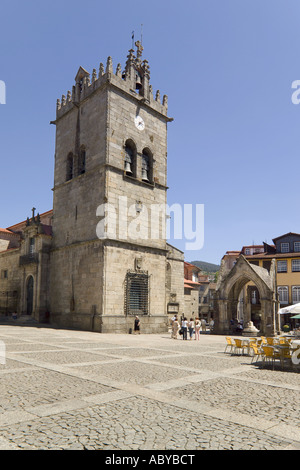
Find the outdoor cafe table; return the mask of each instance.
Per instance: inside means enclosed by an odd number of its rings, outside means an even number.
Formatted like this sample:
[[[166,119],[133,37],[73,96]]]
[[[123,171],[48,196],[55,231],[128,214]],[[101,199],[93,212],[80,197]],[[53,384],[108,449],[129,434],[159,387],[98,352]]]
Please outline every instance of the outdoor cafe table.
[[[272,346],[274,350],[278,352],[280,357],[280,360],[281,362],[285,359],[284,352],[289,350],[292,355],[299,347],[300,349],[300,341],[296,341],[293,343],[297,343],[299,344],[281,345],[276,345]]]
[[[242,344],[246,346],[247,348],[247,353],[249,356],[250,352],[250,341],[254,341],[255,343],[257,342],[257,338],[255,337],[244,337],[242,340]]]
[[[255,342],[257,341],[257,337],[243,337],[242,340],[242,344],[246,346],[247,348],[247,354],[250,355],[250,341],[254,341]],[[288,345],[284,345],[277,344],[273,345],[268,345],[268,346],[278,350],[279,354],[283,354],[284,350],[288,349],[289,347]],[[300,339],[298,340],[293,340],[290,345],[290,349],[294,351],[295,350],[299,347],[300,347]]]

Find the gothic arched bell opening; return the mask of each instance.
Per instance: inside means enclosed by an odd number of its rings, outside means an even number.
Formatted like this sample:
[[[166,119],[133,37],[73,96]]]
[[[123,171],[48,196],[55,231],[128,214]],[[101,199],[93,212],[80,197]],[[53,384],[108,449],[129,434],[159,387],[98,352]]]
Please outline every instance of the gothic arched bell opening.
[[[132,174],[133,155],[133,151],[130,147],[126,146],[125,151],[125,170],[126,174]]]
[[[142,157],[142,180],[145,181],[149,181],[148,175],[149,169],[149,157],[147,155],[143,154]]]
[[[142,83],[142,79],[139,73],[137,73],[136,78],[136,90],[141,90],[143,86]]]

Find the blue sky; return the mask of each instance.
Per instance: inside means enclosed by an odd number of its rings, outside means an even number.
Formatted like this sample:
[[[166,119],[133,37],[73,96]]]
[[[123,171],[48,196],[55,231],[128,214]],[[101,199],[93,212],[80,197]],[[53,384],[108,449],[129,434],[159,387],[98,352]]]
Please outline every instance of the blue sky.
[[[287,232],[300,232],[298,201],[300,140],[300,106],[292,103],[292,82],[300,79],[299,29],[300,4],[298,0],[245,0],[151,1],[91,0],[81,1],[1,0],[1,44],[0,79],[6,82],[6,105],[0,105],[1,168],[0,179],[1,212],[0,227],[7,227],[30,216],[33,205],[41,213],[52,208],[52,195],[55,142],[55,127],[49,124],[55,117],[56,100],[70,89],[80,64],[90,72],[112,55],[114,67],[119,63],[124,67],[128,50],[131,46],[131,31],[138,40],[143,23],[144,56],[149,62],[153,89],[169,96],[169,115],[175,119],[168,128],[168,204],[205,204],[204,247],[199,251],[186,251],[186,260],[202,260],[218,264],[224,253],[252,243],[261,244]],[[169,240],[184,252],[186,240]]]

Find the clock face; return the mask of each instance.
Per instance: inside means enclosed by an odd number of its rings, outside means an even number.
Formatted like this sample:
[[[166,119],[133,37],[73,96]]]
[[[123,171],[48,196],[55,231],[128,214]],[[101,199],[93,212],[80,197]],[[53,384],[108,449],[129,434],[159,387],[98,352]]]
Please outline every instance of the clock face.
[[[136,116],[135,119],[135,124],[138,130],[144,130],[145,126],[145,124],[143,120],[140,116]]]

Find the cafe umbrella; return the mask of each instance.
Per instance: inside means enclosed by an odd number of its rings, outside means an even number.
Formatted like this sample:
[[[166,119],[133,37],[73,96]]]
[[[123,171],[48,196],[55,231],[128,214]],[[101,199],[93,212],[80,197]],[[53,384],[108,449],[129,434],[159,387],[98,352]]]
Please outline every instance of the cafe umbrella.
[[[281,308],[278,312],[280,314],[287,314],[291,313],[292,314],[300,314],[300,303],[298,303],[296,304]]]
[[[300,318],[300,303],[298,303],[285,307],[281,308],[278,312],[278,316],[285,314],[292,314],[294,315],[289,317],[290,321],[292,319]],[[279,324],[281,323],[279,319]]]

